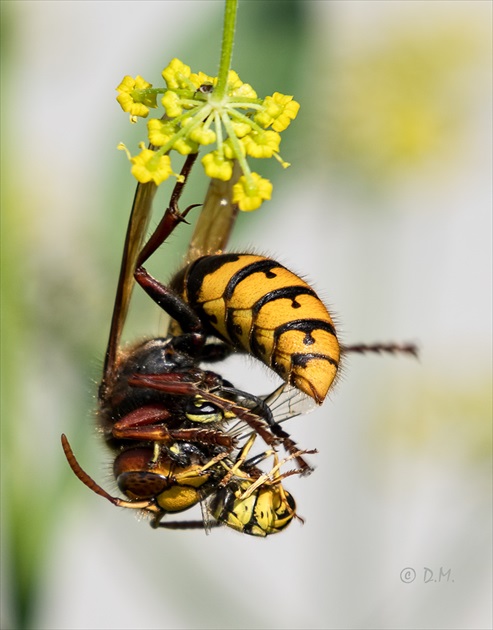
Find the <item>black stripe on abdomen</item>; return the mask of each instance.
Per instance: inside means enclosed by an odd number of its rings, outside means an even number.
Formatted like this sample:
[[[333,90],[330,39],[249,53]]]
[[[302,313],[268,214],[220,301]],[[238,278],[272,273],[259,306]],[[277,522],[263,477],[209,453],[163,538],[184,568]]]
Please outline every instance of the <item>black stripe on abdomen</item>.
[[[278,263],[270,259],[264,259],[246,265],[234,273],[227,284],[223,297],[226,302],[230,300],[236,287],[246,278],[255,273],[263,272],[267,278],[277,276],[271,270],[274,268],[278,268],[283,267]]]

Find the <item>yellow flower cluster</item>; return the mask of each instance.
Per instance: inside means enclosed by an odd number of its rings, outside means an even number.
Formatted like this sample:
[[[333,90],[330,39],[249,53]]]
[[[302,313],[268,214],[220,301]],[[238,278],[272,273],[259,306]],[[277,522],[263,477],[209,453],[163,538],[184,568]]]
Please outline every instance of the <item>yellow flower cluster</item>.
[[[233,200],[242,211],[254,210],[271,197],[272,184],[250,170],[247,158],[276,158],[284,168],[290,165],[279,156],[280,134],[297,115],[300,106],[292,97],[277,92],[261,100],[250,85],[242,82],[236,72],[229,70],[226,89],[222,94],[218,90],[218,79],[207,75],[202,72],[193,73],[190,68],[178,59],[173,59],[162,73],[167,87],[154,88],[140,76],[134,78],[126,76],[118,87],[118,101],[124,111],[129,113],[132,123],[139,117],[147,118],[150,108],[157,108],[157,95],[162,94],[161,103],[166,113],[162,118],[150,118],[147,124],[150,148],[143,148],[140,154],[131,158],[133,165],[132,172],[139,182],[153,181],[158,185],[173,173],[168,153],[173,150],[183,155],[198,152],[202,146],[216,145],[201,159],[207,176],[227,181],[232,177],[234,161],[238,161],[243,174],[233,189]]]

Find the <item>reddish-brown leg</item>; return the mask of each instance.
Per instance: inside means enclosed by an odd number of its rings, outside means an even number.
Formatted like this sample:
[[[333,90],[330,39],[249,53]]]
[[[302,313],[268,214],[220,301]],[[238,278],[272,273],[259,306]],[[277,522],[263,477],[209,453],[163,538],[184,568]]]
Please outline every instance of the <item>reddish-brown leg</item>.
[[[126,439],[155,441],[168,444],[176,441],[197,442],[202,444],[219,445],[232,450],[236,443],[233,437],[219,430],[198,428],[176,429],[169,430],[165,423],[171,416],[170,412],[161,406],[149,406],[141,407],[128,414],[115,423],[112,428],[112,436],[118,439]]]
[[[180,174],[183,180],[175,185],[170,199],[170,203],[157,227],[141,251],[137,259],[137,268],[143,265],[150,257],[164,242],[174,230],[178,224],[185,221],[185,217],[191,209],[202,204],[195,204],[187,208],[181,213],[178,208],[178,203],[191,170],[197,158],[197,153],[188,155]]]

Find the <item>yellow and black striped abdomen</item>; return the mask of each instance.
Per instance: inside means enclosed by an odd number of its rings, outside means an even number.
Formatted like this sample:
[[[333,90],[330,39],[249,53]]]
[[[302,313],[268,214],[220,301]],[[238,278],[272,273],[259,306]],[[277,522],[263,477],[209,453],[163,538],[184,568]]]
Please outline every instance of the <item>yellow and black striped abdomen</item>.
[[[247,351],[275,370],[282,378],[306,393],[320,403],[324,400],[337,372],[340,354],[340,350],[333,322],[326,308],[309,285],[293,273],[275,261],[264,257],[247,254],[223,254],[203,257],[193,262],[176,277],[173,286],[192,307],[199,316],[209,332],[223,339],[237,349]]]

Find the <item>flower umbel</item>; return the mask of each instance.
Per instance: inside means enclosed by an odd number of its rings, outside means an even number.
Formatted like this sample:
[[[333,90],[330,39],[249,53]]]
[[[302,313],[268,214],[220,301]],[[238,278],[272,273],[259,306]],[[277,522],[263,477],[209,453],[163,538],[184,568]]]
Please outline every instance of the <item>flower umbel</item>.
[[[141,77],[125,77],[117,89],[119,93],[117,100],[125,111],[130,112],[132,122],[139,116],[146,117],[151,107],[156,107],[158,93],[162,95],[161,102],[166,114],[161,118],[151,118],[148,122],[148,140],[156,150],[145,149],[137,156],[132,158],[132,173],[141,182],[152,181],[159,184],[172,174],[171,162],[168,154],[172,149],[183,155],[198,152],[201,147],[211,147],[201,160],[208,177],[229,181],[232,177],[234,160],[238,161],[243,175],[233,189],[234,201],[240,209],[248,211],[258,208],[264,200],[271,198],[272,184],[251,171],[247,158],[275,158],[285,167],[290,165],[279,156],[280,134],[297,115],[300,106],[292,97],[277,92],[261,100],[249,84],[243,83],[236,72],[228,70],[225,94],[217,93],[218,79],[201,72],[193,73],[190,67],[176,58],[161,72],[167,87],[154,88]]]

